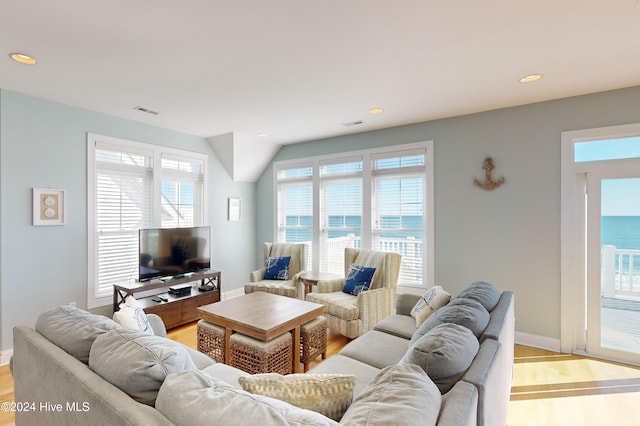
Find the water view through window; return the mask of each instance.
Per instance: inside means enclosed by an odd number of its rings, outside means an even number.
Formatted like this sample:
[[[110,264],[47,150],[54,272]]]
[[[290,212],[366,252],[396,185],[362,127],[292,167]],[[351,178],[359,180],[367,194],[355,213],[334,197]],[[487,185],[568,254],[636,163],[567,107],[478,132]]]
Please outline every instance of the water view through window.
[[[638,325],[640,318],[640,203],[633,194],[640,194],[640,179],[636,178],[626,179],[601,179],[601,216],[600,220],[601,236],[601,346],[606,348],[640,354],[640,331]]]

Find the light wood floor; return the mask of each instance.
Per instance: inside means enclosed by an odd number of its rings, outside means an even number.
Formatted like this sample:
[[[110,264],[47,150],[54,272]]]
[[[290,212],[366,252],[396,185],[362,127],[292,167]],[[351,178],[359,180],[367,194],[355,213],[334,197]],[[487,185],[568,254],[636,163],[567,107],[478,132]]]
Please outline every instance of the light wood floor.
[[[516,345],[514,360],[514,373],[508,419],[508,426],[540,425],[559,426],[578,426],[582,425],[615,426],[640,425],[640,368],[573,355],[560,354],[524,346]],[[169,337],[191,347],[196,347],[196,325],[194,323],[169,331]],[[0,371],[0,403],[13,400],[13,381],[7,366],[1,366]],[[327,357],[335,354],[347,343],[347,339],[338,335],[329,335]],[[0,426],[14,425],[14,415],[5,411],[0,411]],[[322,360],[318,358],[311,368]]]

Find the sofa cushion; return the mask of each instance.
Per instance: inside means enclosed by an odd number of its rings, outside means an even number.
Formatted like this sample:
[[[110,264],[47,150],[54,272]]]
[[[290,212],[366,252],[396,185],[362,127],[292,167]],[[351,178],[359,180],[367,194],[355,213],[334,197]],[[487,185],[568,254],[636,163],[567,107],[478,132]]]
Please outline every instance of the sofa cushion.
[[[462,290],[455,298],[464,298],[476,300],[490,313],[498,303],[501,293],[496,287],[489,283],[479,281],[471,284]]]
[[[36,321],[35,329],[47,339],[68,353],[84,363],[88,363],[91,346],[96,338],[110,330],[122,328],[121,326],[109,318],[91,313],[69,305],[55,308],[41,314]]]
[[[140,304],[133,296],[129,295],[122,304],[119,305],[119,310],[113,313],[113,320],[124,327],[127,328],[140,331],[149,334],[154,334],[154,332],[145,313]]]
[[[411,310],[410,315],[416,320],[416,327],[418,327],[435,311],[450,302],[451,294],[447,292],[440,286],[434,286],[425,293],[418,301]]]
[[[224,382],[210,376],[203,371],[195,370],[189,370],[168,375],[159,391],[155,408],[165,415],[170,421],[179,426],[230,425],[338,425],[334,421],[316,412],[299,408],[276,399],[254,394],[235,388]]]
[[[284,376],[276,373],[267,373],[241,377],[238,380],[243,389],[248,392],[278,399],[301,408],[308,409],[324,415],[334,420],[339,421],[352,401],[356,378],[353,374],[346,375],[342,374],[292,374]]]
[[[361,394],[369,383],[378,373],[379,369],[370,365],[343,355],[336,354],[322,361],[320,364],[310,370],[309,373],[314,374],[355,374],[357,378],[353,393],[354,398]]]
[[[186,349],[180,344],[165,338],[151,335],[137,331],[122,328],[110,331],[96,338],[89,355],[89,367],[104,379],[121,389],[135,400],[142,403],[153,406],[159,389],[166,377],[170,373],[196,368]]]
[[[250,376],[250,374],[244,371],[234,367],[221,363],[216,363],[212,365],[201,370],[208,374],[209,376],[214,377],[238,389],[243,389],[239,382],[239,378],[244,377]]]
[[[354,295],[358,294],[369,289],[371,285],[372,279],[377,268],[356,265],[352,264],[349,269],[343,289],[343,292]]]
[[[421,367],[437,386],[442,394],[447,393],[464,374],[471,364],[479,349],[479,344],[477,339],[469,329],[458,324],[446,323],[435,327],[410,346],[400,363],[405,364],[415,364]]]
[[[436,425],[441,405],[442,398],[438,389],[420,367],[409,364],[399,364],[383,368],[367,387],[364,392],[355,399],[341,420],[341,424],[348,425],[368,426],[379,425]]]
[[[375,324],[373,329],[379,331],[396,336],[410,340],[416,330],[416,321],[410,315],[399,315],[397,314],[389,316]]]
[[[284,256],[280,257],[266,257],[266,269],[264,279],[267,280],[289,280],[289,265],[291,256]]]
[[[363,362],[379,369],[395,364],[402,359],[409,346],[409,340],[383,332],[375,330],[371,330],[350,342],[340,350],[340,354]]]
[[[195,365],[196,368],[202,370],[217,363],[210,357],[204,353],[197,350],[193,348],[187,346],[183,346],[186,351]]]
[[[420,326],[411,339],[411,343],[414,343],[430,330],[441,324],[448,323],[452,323],[462,325],[470,329],[476,337],[480,336],[488,324],[490,316],[484,307],[478,302],[474,300],[463,298],[455,298],[448,304],[438,310],[432,315]]]

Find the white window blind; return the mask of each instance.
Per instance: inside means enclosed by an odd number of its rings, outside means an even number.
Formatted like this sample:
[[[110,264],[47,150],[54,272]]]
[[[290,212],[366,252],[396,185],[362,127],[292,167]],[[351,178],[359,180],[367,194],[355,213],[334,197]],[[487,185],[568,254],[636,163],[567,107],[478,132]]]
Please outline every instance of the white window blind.
[[[97,269],[95,290],[95,298],[111,297],[113,293],[113,283],[128,280],[137,275],[138,229],[150,226],[152,221],[152,189],[153,177],[152,173],[153,153],[141,151],[125,151],[120,147],[107,144],[96,144],[95,158],[96,222],[95,236],[97,249],[96,254]]]
[[[203,223],[202,209],[198,207],[203,205],[204,164],[203,160],[183,158],[162,153],[161,170],[162,175],[161,190],[162,195],[161,200],[161,226],[167,228],[191,226]]]
[[[306,243],[308,256],[307,263],[309,269],[313,260],[312,237],[313,215],[313,196],[312,169],[311,165],[303,165],[279,170],[277,174],[277,241],[288,243]]]
[[[424,287],[433,284],[433,198],[432,141],[382,148],[274,164],[276,171],[275,187],[277,193],[276,218],[276,240],[282,242],[310,241],[309,247],[314,249],[313,263],[308,262],[314,270],[344,274],[344,249],[348,247],[397,252],[403,255],[398,285]]]
[[[400,272],[399,284],[418,285],[422,282],[425,253],[424,243],[425,163],[425,152],[423,150],[373,156],[372,178],[372,249],[399,253],[403,255]]]
[[[88,303],[89,308],[105,305],[113,299],[113,283],[138,279],[138,231],[142,228],[164,227],[168,228],[203,225],[205,216],[206,155],[176,150],[103,136],[88,134],[89,204],[88,232],[89,236]]]
[[[320,165],[320,213],[319,270],[344,275],[344,251],[346,247],[357,248],[361,247],[363,202],[363,185],[362,181],[363,161],[361,157],[325,163]]]

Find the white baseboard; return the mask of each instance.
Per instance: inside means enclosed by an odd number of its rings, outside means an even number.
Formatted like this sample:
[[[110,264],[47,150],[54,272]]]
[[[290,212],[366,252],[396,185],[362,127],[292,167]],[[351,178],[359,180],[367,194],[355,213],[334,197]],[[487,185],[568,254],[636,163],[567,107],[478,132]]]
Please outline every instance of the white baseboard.
[[[232,290],[227,291],[223,291],[221,295],[221,300],[225,300],[237,297],[244,295],[244,287],[240,287],[240,288]]]
[[[561,352],[560,339],[556,339],[517,331],[515,333],[515,343],[523,345],[552,351],[557,352]]]
[[[8,350],[0,352],[0,366],[3,366],[8,364],[12,355],[13,355],[13,349],[8,349]]]

